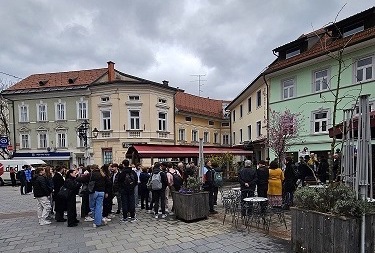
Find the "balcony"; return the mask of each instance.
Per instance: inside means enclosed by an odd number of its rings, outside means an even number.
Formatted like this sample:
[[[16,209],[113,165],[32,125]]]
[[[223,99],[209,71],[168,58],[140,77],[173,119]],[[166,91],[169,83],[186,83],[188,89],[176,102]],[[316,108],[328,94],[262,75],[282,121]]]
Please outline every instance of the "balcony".
[[[128,131],[128,137],[131,138],[140,138],[141,136],[141,131],[139,130],[132,130]]]

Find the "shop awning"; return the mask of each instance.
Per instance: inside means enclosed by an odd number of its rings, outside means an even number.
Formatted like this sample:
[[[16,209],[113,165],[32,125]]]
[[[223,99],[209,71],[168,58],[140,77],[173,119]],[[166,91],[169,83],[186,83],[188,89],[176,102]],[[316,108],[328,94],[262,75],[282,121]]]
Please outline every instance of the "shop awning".
[[[140,144],[138,145],[134,145],[129,148],[126,155],[129,159],[133,154],[138,156],[141,158],[170,158],[193,157],[199,157],[199,146],[170,145],[145,144]],[[250,155],[254,152],[240,148],[224,147],[203,147],[203,151],[204,155],[210,155],[230,153],[234,155]]]

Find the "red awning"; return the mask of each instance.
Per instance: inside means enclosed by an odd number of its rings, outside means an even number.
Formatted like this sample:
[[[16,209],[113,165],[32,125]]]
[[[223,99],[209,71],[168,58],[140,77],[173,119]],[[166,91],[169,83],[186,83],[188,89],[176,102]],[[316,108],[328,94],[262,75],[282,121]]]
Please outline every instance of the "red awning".
[[[343,123],[342,122],[337,125],[336,126],[335,131],[332,130],[334,130],[333,127],[328,130],[329,132],[329,137],[332,138],[336,135],[337,138],[342,138],[343,127]],[[373,132],[375,128],[375,111],[371,111],[373,112],[370,112],[370,122],[371,132]],[[353,117],[353,130],[356,131],[358,130],[358,117]],[[373,134],[371,135],[373,136]],[[371,137],[373,138],[375,137]]]
[[[131,157],[133,153],[137,155],[141,158],[164,158],[195,157],[199,157],[199,146],[170,145],[145,144],[137,144],[139,145],[134,145],[129,148],[126,155],[127,157]],[[210,155],[230,153],[234,155],[250,155],[254,152],[248,150],[244,150],[240,148],[224,147],[203,147],[203,153],[206,155]]]

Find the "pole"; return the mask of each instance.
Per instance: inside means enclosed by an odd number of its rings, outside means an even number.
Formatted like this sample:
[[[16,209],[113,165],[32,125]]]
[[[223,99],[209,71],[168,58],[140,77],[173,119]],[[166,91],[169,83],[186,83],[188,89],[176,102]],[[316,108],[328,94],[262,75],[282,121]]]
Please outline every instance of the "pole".
[[[199,141],[199,157],[198,161],[199,165],[199,177],[203,182],[204,170],[203,172],[204,168],[204,161],[203,144],[203,138],[200,138]]]

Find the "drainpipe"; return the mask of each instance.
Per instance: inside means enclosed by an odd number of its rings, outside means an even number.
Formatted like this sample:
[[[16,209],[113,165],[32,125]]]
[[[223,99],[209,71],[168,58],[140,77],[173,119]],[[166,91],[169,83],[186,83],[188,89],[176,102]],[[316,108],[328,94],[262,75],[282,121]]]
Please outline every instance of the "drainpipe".
[[[263,74],[263,79],[266,85],[267,99],[266,103],[267,107],[266,109],[267,125],[267,142],[269,138],[268,124],[269,114],[269,83],[268,85],[264,72]],[[269,149],[267,146],[266,151],[267,157],[269,157]]]

